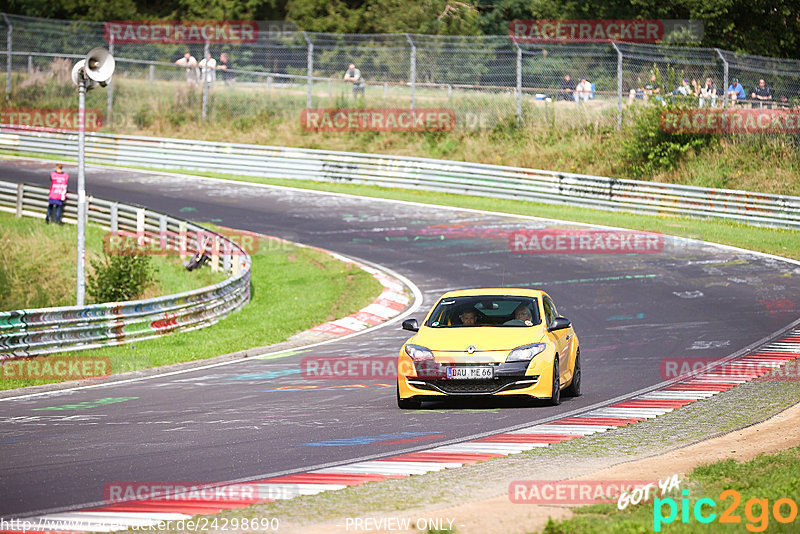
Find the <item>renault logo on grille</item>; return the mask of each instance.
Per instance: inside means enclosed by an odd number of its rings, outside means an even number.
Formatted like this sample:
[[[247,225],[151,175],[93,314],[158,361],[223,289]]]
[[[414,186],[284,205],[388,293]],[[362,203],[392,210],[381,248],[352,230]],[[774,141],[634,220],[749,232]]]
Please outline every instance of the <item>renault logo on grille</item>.
[[[467,353],[469,354],[473,354],[476,350],[475,346],[473,345],[469,345],[466,350]]]

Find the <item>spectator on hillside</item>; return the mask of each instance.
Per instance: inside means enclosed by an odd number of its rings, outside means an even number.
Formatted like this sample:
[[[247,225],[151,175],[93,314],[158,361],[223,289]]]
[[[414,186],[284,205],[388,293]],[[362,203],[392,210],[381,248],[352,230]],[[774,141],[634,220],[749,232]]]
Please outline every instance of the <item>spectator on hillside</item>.
[[[206,57],[199,62],[199,67],[201,68],[202,76],[202,82],[211,85],[216,81],[216,74],[217,62],[212,56],[210,52],[206,52]]]
[[[50,178],[51,183],[48,198],[49,199],[45,222],[49,225],[51,218],[55,224],[63,225],[62,219],[63,204],[66,199],[69,175],[63,172],[63,165],[59,163],[51,173]]]
[[[746,100],[746,94],[741,84],[739,84],[738,78],[733,78],[732,83],[728,86],[727,94],[733,104],[735,104],[737,100]]]
[[[689,80],[687,78],[683,78],[680,86],[676,88],[673,92],[674,95],[687,96],[691,95],[695,92],[689,84]],[[696,86],[697,84],[695,80],[692,80],[693,84]]]
[[[585,76],[581,77],[580,81],[575,88],[574,96],[574,100],[579,103],[581,100],[588,101],[592,94],[592,90],[591,85],[588,81]]]
[[[657,82],[657,77],[655,73],[651,74],[649,82],[642,87],[635,89],[631,89],[629,95],[629,104],[633,103],[634,99],[639,98],[645,101],[647,101],[650,96],[655,95],[660,95],[661,90]]]
[[[353,95],[356,96],[360,94],[363,96],[365,87],[362,76],[360,70],[356,68],[354,64],[350,63],[348,68],[343,77],[344,81],[351,82],[353,85]]]
[[[226,86],[230,84],[234,81],[235,75],[231,72],[230,72],[233,67],[228,55],[225,51],[220,55],[220,59],[217,65],[217,69],[221,71],[221,75],[222,79]]]
[[[565,74],[565,75],[560,84],[559,91],[558,90],[557,100],[570,101],[573,99],[573,94],[574,88],[572,80],[570,74]]]
[[[186,67],[186,80],[189,85],[196,86],[199,84],[198,61],[187,51],[182,58],[175,61],[176,66],[177,65]]]
[[[783,108],[787,108],[790,107],[788,98],[786,94],[781,94],[779,98],[778,99],[778,106]]]
[[[705,105],[705,102],[710,100],[711,104],[711,107],[715,107],[717,98],[718,90],[717,86],[713,82],[712,78],[708,77],[705,81],[705,84],[698,89],[699,102],[699,106],[702,107]]]
[[[764,79],[762,78],[752,92],[750,96],[752,100],[756,100],[761,102],[759,104],[753,103],[752,108],[764,106],[764,102],[773,102],[773,92],[771,88],[767,86]],[[767,105],[768,109],[772,106]]]

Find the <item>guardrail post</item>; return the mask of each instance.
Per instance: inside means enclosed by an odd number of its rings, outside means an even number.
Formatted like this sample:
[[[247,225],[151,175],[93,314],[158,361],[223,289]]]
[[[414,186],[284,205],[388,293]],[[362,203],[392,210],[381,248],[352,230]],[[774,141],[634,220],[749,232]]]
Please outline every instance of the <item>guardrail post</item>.
[[[113,93],[113,82],[110,78],[107,83],[107,110],[105,120],[103,120],[103,125],[111,125],[112,121]],[[109,31],[109,52],[113,57],[114,51],[114,39],[113,34]]]
[[[723,62],[724,71],[723,80],[723,108],[727,108],[728,95],[727,90],[729,82],[729,64],[722,53],[720,49],[714,48],[717,54]]]
[[[522,120],[522,50],[516,42],[515,43],[517,53],[516,56],[516,76],[517,74],[516,83],[516,121],[517,125],[520,125]],[[450,95],[450,91],[448,91],[448,98]]]
[[[137,234],[143,234],[145,230],[145,220],[146,212],[144,208],[136,208],[136,230]]]
[[[308,45],[307,60],[307,97],[306,108],[310,109],[312,105],[313,77],[313,44],[304,30],[302,33]]]
[[[32,56],[29,55],[28,58],[27,62],[28,70],[28,74],[32,74],[33,72],[33,65]]]
[[[6,14],[3,13],[2,16],[8,28],[7,33],[6,58],[6,72],[7,76],[6,81],[6,94],[5,99],[7,103],[9,100],[12,87],[11,79],[12,77],[12,45],[13,37],[12,39],[13,27]]]
[[[386,99],[388,98],[388,84],[389,83],[385,82],[383,84],[383,98]]]
[[[411,99],[411,110],[415,110],[415,94],[416,72],[416,47],[414,43],[408,33],[404,34],[405,35],[411,47],[410,56],[410,77]]]
[[[160,244],[160,250],[165,251],[167,247],[167,216],[163,214],[159,214],[159,222]]]
[[[451,100],[452,98],[452,85],[450,84],[447,85],[447,90],[448,100]]]
[[[179,254],[182,261],[184,261],[188,258],[187,249],[187,224],[184,220],[179,223]]]
[[[118,203],[110,203],[110,217],[109,230],[113,232],[118,231],[119,225]]]
[[[240,272],[240,266],[241,258],[237,254],[233,259],[231,267],[231,271],[233,276],[238,276]]]
[[[613,41],[611,43],[617,53],[617,94],[618,98],[617,107],[617,129],[620,130],[622,125],[622,79],[623,57],[621,51]]]
[[[225,252],[223,256],[223,271],[228,272],[232,271],[231,261],[232,259],[232,247],[230,241],[225,241],[224,246]]]
[[[21,218],[22,216],[23,201],[24,193],[24,184],[19,183],[21,184],[17,184],[16,203],[16,212],[15,214],[17,218]]]
[[[219,272],[219,241],[218,237],[215,233],[213,236],[212,248],[211,263],[211,268],[212,272]]]
[[[149,66],[149,82],[151,86],[154,84],[154,73],[155,67],[152,63]]]
[[[334,80],[330,79],[328,81],[328,95],[329,99],[333,100],[333,81]]]

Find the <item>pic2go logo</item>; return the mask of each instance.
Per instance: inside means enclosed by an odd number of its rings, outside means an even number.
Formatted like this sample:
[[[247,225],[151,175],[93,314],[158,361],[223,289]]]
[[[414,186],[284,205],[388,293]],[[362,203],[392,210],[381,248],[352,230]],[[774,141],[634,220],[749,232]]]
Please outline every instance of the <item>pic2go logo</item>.
[[[719,498],[722,502],[731,498],[731,504],[720,514],[717,520],[717,513],[710,511],[717,507],[717,502],[710,498],[701,498],[691,505],[688,497],[689,489],[684,489],[680,506],[673,498],[655,498],[653,512],[653,527],[655,532],[661,532],[663,524],[669,524],[675,521],[680,510],[682,524],[690,523],[690,510],[697,522],[704,524],[712,523],[716,520],[722,524],[742,524],[742,517],[735,513],[741,501],[741,494],[736,490],[725,490],[720,493]],[[798,504],[790,498],[782,498],[775,501],[770,509],[769,499],[750,498],[744,505],[744,512],[747,522],[746,529],[751,532],[762,532],[768,529],[770,510],[774,519],[779,523],[785,524],[792,523],[798,516]]]

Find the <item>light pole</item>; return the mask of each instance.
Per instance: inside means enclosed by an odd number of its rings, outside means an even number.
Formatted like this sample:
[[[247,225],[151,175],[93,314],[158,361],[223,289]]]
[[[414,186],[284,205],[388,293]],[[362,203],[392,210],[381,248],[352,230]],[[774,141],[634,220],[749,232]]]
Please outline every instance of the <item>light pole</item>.
[[[87,91],[93,89],[98,83],[102,86],[106,86],[112,75],[115,67],[115,62],[113,56],[103,48],[94,48],[87,54],[85,59],[76,63],[72,70],[72,81],[78,86],[79,94],[78,133],[78,187],[77,257],[76,306],[83,306],[85,302],[85,228],[87,208],[86,204],[85,181],[85,95]]]

